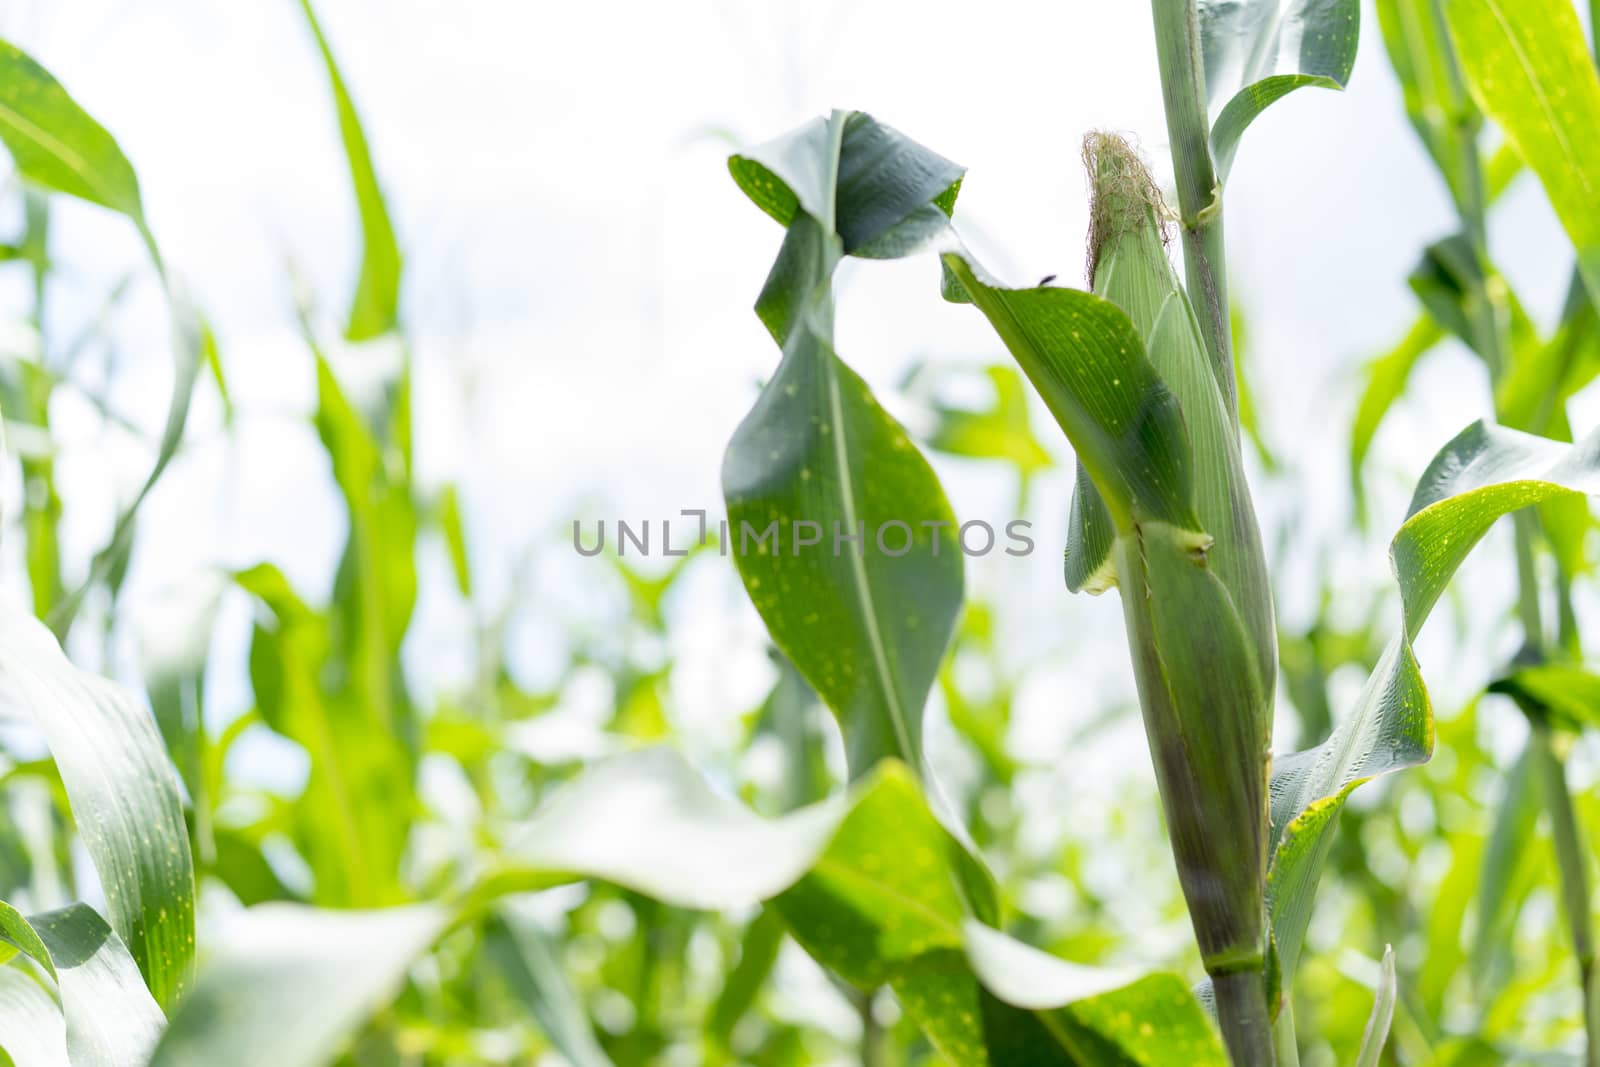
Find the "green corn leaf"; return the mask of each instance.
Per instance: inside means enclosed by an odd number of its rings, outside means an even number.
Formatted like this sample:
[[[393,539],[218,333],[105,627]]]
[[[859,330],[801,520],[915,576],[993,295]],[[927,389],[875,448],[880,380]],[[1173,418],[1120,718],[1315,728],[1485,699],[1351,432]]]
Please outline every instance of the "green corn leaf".
[[[289,904],[267,904],[234,915],[209,938],[207,956],[191,993],[177,1010],[150,1061],[150,1067],[320,1067],[330,1062],[352,1033],[395,993],[413,961],[439,938],[452,917],[448,909],[422,905],[374,911],[317,910]]]
[[[137,229],[166,289],[171,314],[175,370],[171,397],[154,464],[137,494],[116,516],[109,544],[95,556],[87,582],[55,604],[49,620],[58,633],[66,632],[88,588],[125,566],[137,512],[177,451],[186,423],[189,404],[202,361],[199,319],[168,272],[155,239],[146,222],[137,178],[132,166],[112,136],[73,100],[63,86],[33,59],[7,42],[0,41],[0,136],[22,177],[36,186],[89,201],[126,216]]]
[[[402,259],[362,125],[347,86],[309,0],[302,0],[302,9],[326,68],[334,99],[339,128],[351,174],[361,222],[363,249],[361,269],[346,328],[346,339],[361,342],[390,332],[398,328]]]
[[[330,906],[370,906],[395,902],[401,895],[396,879],[409,821],[395,817],[408,814],[414,802],[408,758],[390,726],[379,718],[371,704],[345,693],[325,691],[321,683],[335,646],[330,620],[303,602],[276,567],[261,565],[236,575],[236,582],[266,609],[252,633],[249,662],[257,709],[268,727],[303,746],[311,759],[311,774],[295,812],[295,833],[315,876],[315,900]]]
[[[1009,366],[991,365],[981,368],[993,391],[994,403],[982,408],[945,403],[936,398],[942,382],[955,377],[961,369],[934,362],[918,363],[908,375],[903,390],[913,395],[928,395],[932,425],[925,437],[928,446],[936,451],[967,458],[1001,460],[1013,465],[1024,479],[1052,466],[1051,456],[1033,433],[1029,421],[1026,391],[1019,374]]]
[[[1444,337],[1444,332],[1431,315],[1422,315],[1412,325],[1405,335],[1387,352],[1368,363],[1364,371],[1365,383],[1351,430],[1350,459],[1352,494],[1360,519],[1365,519],[1365,493],[1362,482],[1362,471],[1373,441],[1385,416],[1404,393],[1412,371],[1422,357],[1435,348]]]
[[[1580,280],[1575,278],[1568,292],[1558,330],[1547,342],[1526,352],[1520,351],[1512,366],[1495,387],[1495,404],[1499,421],[1514,428],[1550,436],[1569,399],[1600,374],[1600,322]]]
[[[1573,729],[1600,729],[1600,676],[1580,666],[1551,663],[1519,669],[1506,678],[1498,680],[1489,687],[1490,691],[1529,699],[1545,710],[1559,723]]]
[[[23,178],[34,184],[106,207],[130,218],[148,240],[139,186],[134,170],[111,135],[76,104],[63,87],[33,59],[9,43],[0,41],[0,136]]]
[[[1114,550],[1116,530],[1108,510],[1088,471],[1081,462],[1077,461],[1074,490],[1070,505],[1068,527],[1068,539],[1065,551],[1065,580],[1069,591],[1096,595],[1117,585]]]
[[[1271,720],[1268,680],[1276,673],[1275,631],[1260,542],[1243,476],[1237,435],[1187,302],[1164,255],[1152,182],[1129,148],[1111,137],[1096,137],[1085,150],[1096,184],[1090,257],[1097,290],[1117,294],[1123,310],[1090,294],[1055,289],[1005,290],[982,280],[961,252],[946,253],[945,261],[971,300],[984,312],[1061,423],[1117,532],[1114,559],[1144,717],[1179,873],[1208,972],[1235,975],[1265,966],[1262,883],[1266,862],[1265,792]]]
[[[1093,188],[1090,262],[1094,293],[1121,307],[1140,335],[1155,373],[1177,396],[1193,457],[1195,502],[1202,529],[1213,538],[1206,552],[1206,566],[1217,575],[1242,618],[1255,648],[1262,693],[1271,693],[1277,666],[1276,631],[1264,552],[1243,465],[1238,432],[1229,413],[1225,390],[1215,377],[1202,334],[1186,294],[1166,255],[1162,225],[1164,212],[1156,186],[1132,147],[1116,135],[1092,134],[1084,142]]]
[[[484,932],[484,951],[518,1003],[537,1019],[546,1037],[571,1067],[612,1067],[612,1062],[599,1045],[581,1003],[561,965],[557,950],[532,920],[523,914],[509,901],[489,921]]]
[[[1376,9],[1384,45],[1403,92],[1407,115],[1446,183],[1457,206],[1470,206],[1476,198],[1472,185],[1478,180],[1467,168],[1477,149],[1477,135],[1482,119],[1465,89],[1436,0],[1377,0]]]
[[[415,545],[419,525],[399,443],[376,434],[345,393],[329,362],[312,346],[317,358],[318,405],[313,419],[350,518],[349,536],[336,580],[335,599],[343,616],[344,651],[350,662],[352,690],[378,723],[409,743],[416,729],[396,665],[417,597]],[[401,418],[409,403],[410,374],[401,373],[393,403],[394,413]]]
[[[186,824],[174,774],[152,716],[120,687],[75,668],[43,625],[12,607],[0,612],[0,716],[37,722],[59,771],[80,835],[100,877],[111,923],[131,953],[156,1000],[168,1009],[179,1000],[190,978],[193,963],[195,884]]]
[[[457,588],[463,597],[470,600],[472,596],[472,577],[464,523],[461,512],[458,488],[451,484],[442,490],[435,504],[434,514],[445,542]]]
[[[910,216],[932,205],[944,219],[934,220],[936,227],[948,219],[964,168],[934,153],[862,112],[835,112],[827,119],[819,118],[782,137],[730,157],[729,169],[740,188],[762,209],[787,228],[802,214],[811,216],[829,232],[837,234],[845,254],[859,254],[903,224],[923,221]]]
[[[787,933],[787,928],[780,914],[774,908],[764,907],[746,928],[742,937],[737,962],[728,972],[721,989],[707,1016],[706,1036],[718,1049],[731,1050],[735,1028],[751,1009],[775,966]]]
[[[1578,256],[1578,268],[1593,300],[1600,300],[1600,216],[1593,208],[1600,199],[1600,80],[1588,52],[1576,12],[1568,0],[1526,0],[1512,5],[1502,0],[1444,0],[1446,18],[1467,83],[1481,110],[1496,122],[1539,179]]]
[[[1243,131],[1267,107],[1296,88],[1314,86],[1343,90],[1354,65],[1359,29],[1359,4],[1354,0],[1198,0],[1198,17],[1205,72],[1205,86],[1214,116],[1210,138],[1219,180],[1225,180]]]
[[[1492,1001],[1511,958],[1514,924],[1530,884],[1530,874],[1538,859],[1535,855],[1537,821],[1541,809],[1536,784],[1532,778],[1532,755],[1527,746],[1504,780],[1504,790],[1484,854],[1476,892],[1476,919],[1468,958],[1474,989],[1481,1001]]]
[[[962,170],[860,113],[836,112],[778,140],[730,159],[734,179],[757,205],[789,228],[756,310],[784,351],[781,363],[728,445],[722,472],[730,547],[747,591],[776,643],[841,722],[852,777],[864,776],[879,759],[895,756],[920,767],[922,710],[959,612],[962,592],[962,561],[955,518],[932,470],[906,434],[833,350],[831,277],[841,254],[879,245],[923,206],[943,220]]]
[[[83,903],[26,918],[6,903],[0,901],[0,948],[8,944],[34,960],[57,985],[65,1027],[65,1045],[73,1067],[122,1067],[143,1062],[155,1044],[165,1021],[121,939],[93,909]],[[0,1035],[1,1047],[7,1035]]]
[[[1285,976],[1294,975],[1320,871],[1332,841],[1331,828],[1349,792],[1370,778],[1425,762],[1432,754],[1434,731],[1428,695],[1410,644],[1459,565],[1496,520],[1511,511],[1562,495],[1600,492],[1600,436],[1572,446],[1479,421],[1461,433],[1435,457],[1419,483],[1407,518],[1391,542],[1390,557],[1403,602],[1403,630],[1389,645],[1354,708],[1323,745],[1276,760],[1271,789],[1274,851],[1268,881],[1268,897],[1275,940]]]
[[[41,984],[17,966],[0,966],[0,1053],[10,1057],[8,1062],[15,1067],[70,1067],[66,1046],[65,1027],[60,1008]]]
[[[1178,402],[1146,357],[1142,341],[1126,315],[1113,304],[1087,293],[1063,288],[1008,289],[979,274],[982,270],[961,251],[944,252],[943,261],[972,301],[984,312],[1068,437],[1106,504],[1118,532],[1130,529],[1135,521],[1159,522],[1189,533],[1188,545],[1197,551],[1210,543],[1195,512],[1192,463]]]
[[[1386,946],[1380,969],[1380,974],[1372,1013],[1365,1028],[1360,1049],[1357,1058],[1357,1067],[1378,1067],[1391,1025],[1398,993],[1395,957],[1392,947]]]
[[[908,769],[886,760],[848,793],[769,821],[713,791],[672,751],[654,748],[597,764],[552,798],[507,846],[518,867],[501,873],[500,889],[547,882],[555,876],[602,878],[680,907],[724,910],[769,901],[801,944],[823,964],[863,990],[888,984],[937,1049],[960,1064],[1161,1064],[1164,1047],[1185,1048],[1195,1063],[1221,1066],[1225,1060],[1194,998],[1174,975],[1137,979],[1131,973],[1069,966],[975,921],[959,865],[964,854],[935,818]]]

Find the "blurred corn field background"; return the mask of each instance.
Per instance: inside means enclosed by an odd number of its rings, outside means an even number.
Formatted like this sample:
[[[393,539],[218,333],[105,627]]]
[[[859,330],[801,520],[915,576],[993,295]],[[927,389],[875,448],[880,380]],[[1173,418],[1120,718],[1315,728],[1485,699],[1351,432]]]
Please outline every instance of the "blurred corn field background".
[[[1155,328],[1129,304],[1183,295],[1158,267],[1160,206],[1137,239],[1157,297],[1084,264],[1093,191],[1079,146],[1106,129],[1176,211],[1152,13],[1144,5],[210,5],[77,2],[0,10],[0,134],[12,160],[0,192],[0,1061],[17,1064],[1227,1064],[1190,988],[1213,971],[1192,930],[1184,857],[1174,864],[1117,600],[1067,596],[1060,552],[1080,534],[1074,454],[996,310],[1023,290],[992,289],[973,252],[997,275],[1029,287],[1095,289],[1155,363]],[[1368,675],[1413,644],[1431,695],[1432,758],[1350,794],[1283,968],[1284,930],[1254,931],[1276,1018],[1293,1003],[1276,1062],[1458,1065],[1595,1063],[1600,594],[1592,449],[1521,455],[1519,526],[1500,521],[1419,626],[1459,559],[1396,584],[1385,559],[1461,530],[1412,516],[1484,484],[1450,480],[1491,452],[1465,425],[1491,418],[1564,444],[1600,425],[1599,273],[1584,220],[1600,204],[1600,87],[1584,39],[1593,17],[1565,2],[1200,3],[1217,20],[1235,9],[1250,66],[1287,26],[1307,37],[1349,26],[1344,70],[1254,70],[1347,90],[1295,93],[1217,151],[1225,181],[1239,446],[1231,461],[1257,515],[1269,694],[1254,694],[1280,757],[1348,735]],[[799,306],[769,298],[795,259],[741,189],[788,228],[839,253],[807,284],[826,291],[828,341],[867,384],[860,417],[905,430],[922,466],[867,468],[904,493],[909,519],[1027,521],[1033,550],[991,552],[904,579],[925,630],[888,638],[927,676],[909,739],[838,712],[848,695],[806,655],[815,620],[763,599],[793,576],[712,544],[669,557],[679,535],[771,501],[770,469],[736,467],[762,430],[757,395],[791,356]],[[796,126],[962,161],[892,219],[951,214],[969,252],[940,251],[983,315],[940,302],[932,256],[854,245],[747,146]],[[1509,10],[1506,41],[1537,44],[1519,90],[1482,12]],[[654,528],[656,552],[620,540],[619,522]],[[1354,734],[1353,745],[1403,750],[1395,729]]]

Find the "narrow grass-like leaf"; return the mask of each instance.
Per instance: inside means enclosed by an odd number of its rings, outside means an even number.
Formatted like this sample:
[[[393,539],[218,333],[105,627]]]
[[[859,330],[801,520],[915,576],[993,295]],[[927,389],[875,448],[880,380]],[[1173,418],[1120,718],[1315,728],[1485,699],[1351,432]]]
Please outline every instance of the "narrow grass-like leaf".
[[[111,923],[131,952],[157,1001],[168,1008],[179,1000],[188,982],[193,964],[195,884],[186,825],[174,775],[152,716],[119,686],[79,670],[69,662],[46,627],[9,605],[0,612],[0,715],[37,722],[59,770],[79,831],[101,879]]]
[[[1504,789],[1484,853],[1476,891],[1476,919],[1468,958],[1475,992],[1482,1001],[1491,1001],[1500,979],[1503,966],[1511,961],[1515,921],[1526,890],[1530,865],[1534,863],[1537,823],[1540,810],[1539,797],[1531,772],[1532,752],[1527,747],[1504,778]]]
[[[352,302],[345,334],[349,341],[364,341],[392,331],[398,327],[402,259],[364,131],[350,93],[309,0],[302,0],[302,8],[328,74],[361,222],[363,254],[357,287]]]
[[[1331,829],[1349,791],[1370,778],[1425,762],[1432,754],[1434,731],[1429,699],[1410,644],[1463,559],[1501,515],[1563,494],[1600,492],[1600,435],[1573,446],[1481,422],[1462,432],[1435,457],[1418,485],[1407,518],[1390,545],[1391,564],[1402,596],[1403,631],[1391,642],[1352,711],[1321,746],[1278,759],[1272,779],[1273,859],[1268,881],[1268,897],[1276,943],[1286,977],[1294,975],[1321,866],[1332,843]]]
[[[377,911],[332,911],[269,903],[233,916],[208,940],[208,954],[191,993],[175,1013],[150,1062],[152,1067],[320,1067],[331,1062],[341,1045],[397,990],[409,966],[440,936],[451,918],[446,908],[417,906]]]
[[[1468,168],[1476,153],[1477,132],[1482,120],[1465,89],[1436,0],[1377,0],[1376,10],[1386,51],[1402,89],[1407,115],[1458,205],[1468,207],[1478,194],[1473,190],[1478,178]]]
[[[45,69],[13,45],[0,40],[0,136],[23,178],[38,185],[95,203],[127,216],[145,233],[142,203],[136,173],[110,134],[86,113]]]
[[[135,225],[166,288],[171,313],[175,369],[171,398],[155,462],[137,494],[116,516],[110,541],[95,557],[88,580],[76,592],[58,602],[49,620],[59,633],[65,633],[88,588],[125,564],[137,512],[173,457],[181,441],[193,389],[202,362],[199,319],[168,272],[152,232],[147,225],[135,171],[111,135],[73,100],[60,83],[35,61],[7,42],[0,41],[0,137],[24,179],[45,189],[83,199],[123,214]]]
[[[735,1028],[754,1004],[778,960],[779,954],[787,935],[787,927],[778,912],[770,907],[764,907],[746,928],[741,939],[737,961],[727,974],[721,989],[708,1013],[705,1028],[708,1039],[719,1049],[731,1050]]]
[[[1372,1013],[1366,1025],[1356,1063],[1358,1067],[1378,1067],[1393,1018],[1398,993],[1395,957],[1392,947],[1386,946],[1380,969],[1380,973]]]
[[[1365,493],[1362,480],[1362,472],[1374,438],[1388,412],[1404,393],[1412,371],[1419,361],[1444,338],[1444,332],[1431,316],[1423,315],[1416,320],[1406,334],[1388,351],[1368,363],[1364,371],[1365,382],[1351,430],[1350,459],[1352,494],[1359,518],[1365,519]]]
[[[294,832],[315,875],[315,901],[332,906],[368,906],[394,902],[401,896],[397,883],[399,860],[404,847],[407,823],[395,817],[411,811],[413,793],[406,755],[391,726],[377,717],[376,708],[345,693],[325,691],[321,681],[333,654],[334,642],[330,620],[303,602],[276,568],[260,565],[236,576],[237,584],[257,598],[266,610],[255,626],[250,645],[250,672],[258,711],[268,727],[303,746],[311,759],[311,773],[295,815]]]
[[[122,1067],[143,1062],[155,1044],[165,1021],[121,939],[90,906],[78,903],[59,910],[24,918],[8,905],[0,901],[0,942],[8,942],[32,958],[57,984],[65,1026],[66,1045],[73,1067]]]
[[[518,912],[513,902],[508,902],[489,921],[484,932],[484,951],[517,1001],[538,1020],[543,1032],[570,1067],[612,1067],[612,1063],[598,1043],[582,1005],[562,967],[557,950],[532,920]]]
[[[60,1008],[41,984],[18,966],[0,966],[0,1052],[9,1056],[12,1067],[71,1067],[66,1048],[65,1027]]]
[[[1359,4],[1354,0],[1198,0],[1198,15],[1205,73],[1205,84],[1214,117],[1210,138],[1219,180],[1225,180],[1244,129],[1270,105],[1294,89],[1309,85],[1343,90],[1353,68],[1359,31]]]
[[[1576,12],[1569,0],[1444,0],[1447,21],[1469,87],[1480,108],[1499,125],[1537,176],[1578,255],[1577,265],[1593,300],[1600,301],[1600,215],[1593,207],[1600,199],[1600,79],[1587,49]]]
[[[523,872],[502,885],[537,884],[549,873],[603,878],[681,907],[727,909],[769,900],[799,942],[823,964],[864,990],[887,984],[937,1048],[954,1062],[985,1067],[990,1064],[1157,1064],[1163,1038],[1194,1051],[1194,1063],[1222,1064],[1221,1052],[1190,994],[1174,976],[1132,981],[1131,975],[1063,965],[1052,973],[1044,956],[972,920],[969,883],[960,870],[962,851],[936,819],[905,766],[889,760],[844,795],[769,821],[713,791],[674,753],[657,749],[626,755],[592,768],[552,799],[508,847]],[[1006,996],[1027,998],[1022,1010],[1004,1003]],[[1040,1035],[1043,1043],[1029,1045],[1019,1039],[1023,1033]],[[996,984],[989,990],[978,979],[985,972]],[[1047,975],[1042,987],[1026,974]],[[1015,970],[1017,959],[1026,961],[1029,972]],[[596,835],[597,824],[617,831]]]

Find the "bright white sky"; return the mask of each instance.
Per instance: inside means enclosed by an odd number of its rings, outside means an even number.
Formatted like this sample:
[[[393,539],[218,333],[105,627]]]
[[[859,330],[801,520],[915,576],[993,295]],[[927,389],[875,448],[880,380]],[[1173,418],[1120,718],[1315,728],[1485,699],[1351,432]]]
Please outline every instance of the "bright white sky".
[[[419,351],[418,452],[426,480],[463,482],[486,588],[503,587],[517,557],[539,543],[514,652],[527,679],[547,678],[570,620],[597,620],[598,561],[577,560],[566,546],[571,518],[670,516],[685,507],[718,508],[720,452],[777,352],[749,309],[782,235],[727,179],[728,137],[762,141],[832,107],[864,109],[969,168],[957,221],[1002,277],[1081,282],[1086,205],[1078,157],[1081,134],[1099,126],[1133,133],[1159,162],[1165,142],[1147,4],[884,2],[585,4],[326,0],[322,19],[360,107],[408,258],[405,297]],[[355,273],[356,223],[326,85],[295,3],[22,1],[0,13],[0,30],[34,53],[118,138],[139,170],[154,231],[215,320],[246,423],[237,449],[195,449],[149,505],[131,597],[136,611],[202,564],[277,559],[314,594],[330,581],[340,523],[315,439],[293,416],[310,408],[311,363],[292,330],[285,263],[293,260],[338,319]],[[1308,582],[1328,558],[1309,547],[1344,530],[1346,426],[1360,364],[1399,335],[1415,311],[1403,278],[1424,244],[1452,228],[1444,193],[1409,129],[1369,9],[1351,92],[1300,91],[1248,131],[1226,199],[1233,288],[1249,314],[1252,360],[1269,430],[1294,473],[1259,488],[1270,545],[1290,517],[1313,534],[1285,558],[1284,615],[1306,611]],[[1067,599],[1056,550],[1070,484],[1065,467],[1036,490],[1041,551],[976,569],[975,584],[1001,598],[1019,649],[1085,648],[1039,673],[1018,708],[1018,748],[1050,754],[1068,720],[1130,695],[1115,599]],[[967,362],[1005,358],[979,315],[939,301],[931,262],[851,264],[842,277],[839,350],[896,411],[892,387],[911,359],[932,356]],[[681,599],[679,713],[692,726],[746,706],[761,685],[760,630],[727,570],[712,568]],[[1408,405],[1379,440],[1377,527],[1391,529],[1431,451],[1484,409],[1487,389],[1478,365],[1454,349],[1424,367],[1429,403]],[[1533,186],[1524,182],[1495,216],[1494,251],[1537,316],[1549,321],[1563,293],[1571,255]],[[120,221],[82,207],[61,211],[58,254],[77,273],[58,310],[69,322],[139,255]],[[160,302],[147,284],[125,317],[116,403],[155,426],[168,388]],[[86,435],[63,469],[82,549],[97,543],[110,485],[128,486],[147,460]],[[1004,521],[1010,484],[993,470],[939,463],[959,516]],[[449,674],[462,620],[432,561],[420,672]],[[1361,563],[1356,588],[1383,588],[1382,542],[1339,553]],[[197,404],[193,443],[215,435],[215,403]],[[1069,454],[1041,410],[1040,437]],[[1506,568],[1480,572],[1492,593]]]

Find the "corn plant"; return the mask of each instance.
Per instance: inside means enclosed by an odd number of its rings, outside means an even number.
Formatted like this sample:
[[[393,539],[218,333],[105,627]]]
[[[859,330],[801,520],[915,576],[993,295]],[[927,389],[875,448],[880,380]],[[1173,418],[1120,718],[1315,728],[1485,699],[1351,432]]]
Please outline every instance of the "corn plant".
[[[1496,418],[1469,424],[1427,463],[1388,547],[1400,616],[1357,633],[1281,634],[1242,439],[1266,451],[1237,362],[1223,223],[1225,181],[1252,120],[1294,88],[1344,86],[1354,66],[1359,6],[1352,2],[1152,0],[1175,196],[1122,135],[1089,133],[1082,153],[1091,196],[1086,287],[1005,284],[965,244],[957,207],[966,169],[864,112],[837,110],[728,160],[735,186],[784,231],[754,309],[779,353],[722,461],[726,519],[714,533],[771,639],[776,680],[744,738],[782,754],[782,785],[736,797],[669,744],[665,669],[628,645],[575,648],[566,670],[602,669],[616,689],[606,733],[625,751],[593,762],[525,754],[527,734],[560,694],[524,691],[505,662],[505,619],[521,590],[489,590],[475,568],[460,492],[416,480],[403,255],[354,98],[309,2],[300,7],[329,86],[359,221],[361,267],[336,329],[310,293],[294,309],[317,389],[307,428],[321,444],[346,522],[326,603],[267,562],[211,575],[214,595],[175,652],[145,657],[146,702],[69,660],[62,647],[108,635],[144,501],[184,443],[190,398],[207,366],[229,430],[255,414],[228,394],[224,346],[188,300],[146,222],[132,168],[112,137],[27,55],[0,44],[0,134],[26,187],[15,259],[30,275],[35,331],[44,336],[52,197],[78,197],[128,218],[173,311],[174,394],[146,477],[74,584],[63,554],[49,418],[53,390],[83,391],[69,350],[19,362],[0,397],[27,490],[19,519],[32,609],[0,608],[0,716],[41,736],[50,758],[3,764],[8,814],[36,805],[0,830],[0,1063],[32,1065],[427,1063],[806,1063],[853,1056],[864,1064],[1291,1065],[1313,1036],[1296,1029],[1296,986],[1324,868],[1351,876],[1339,814],[1356,786],[1475,743],[1458,721],[1437,724],[1412,643],[1468,555],[1502,517],[1513,515],[1523,649],[1489,687],[1527,715],[1531,735],[1481,857],[1475,855],[1474,1008],[1488,1009],[1507,929],[1529,891],[1526,856],[1543,806],[1593,1065],[1600,1037],[1589,880],[1593,849],[1564,762],[1572,733],[1596,722],[1600,682],[1583,667],[1573,594],[1600,479],[1600,437],[1574,435],[1565,403],[1592,378],[1600,257],[1592,191],[1600,185],[1600,82],[1565,0],[1533,0],[1511,16],[1494,0],[1382,0],[1379,21],[1411,115],[1457,206],[1462,231],[1429,247],[1411,281],[1426,314],[1372,371],[1352,438],[1354,478],[1417,358],[1452,333],[1485,362]],[[927,388],[928,449],[1009,464],[1021,506],[1051,458],[1029,424],[1030,394],[1053,418],[1077,458],[1062,577],[1070,593],[1116,593],[1170,853],[1194,942],[1192,971],[1045,947],[1011,890],[1019,807],[999,814],[940,780],[923,721],[933,693],[976,754],[984,787],[1010,796],[1022,773],[1003,741],[1014,679],[969,693],[951,649],[997,664],[989,608],[965,588],[972,538],[996,533],[957,516],[925,452],[835,348],[836,273],[847,260],[925,259],[930,314],[983,315],[1015,365],[986,367],[993,408],[943,404],[929,363],[904,385]],[[1380,964],[1354,1053],[1358,1064],[1510,1059],[1487,1017],[1459,1050],[1442,1006],[1459,959],[1441,936],[1437,962],[1362,945]],[[1539,178],[1577,253],[1572,288],[1558,333],[1542,339],[1489,257],[1489,202],[1522,166]],[[473,681],[429,704],[411,691],[400,661],[417,612],[420,556],[436,541],[475,624]],[[759,1008],[792,942],[859,1014],[859,1041],[823,1035]],[[250,712],[220,731],[203,715],[215,602],[248,603]],[[289,792],[262,792],[229,777],[229,752],[253,729],[307,754],[306,779]],[[609,563],[626,592],[631,631],[660,644],[682,563],[655,577],[632,569],[619,550]],[[478,816],[464,833],[428,800],[428,769],[454,767]],[[336,345],[398,354],[370,397],[348,387]],[[1273,723],[1281,689],[1323,740],[1310,749],[1274,753]],[[1337,662],[1368,669],[1352,707],[1330,709],[1326,674]],[[1512,147],[1486,164],[1477,145],[1487,115]],[[842,740],[843,778],[835,789],[819,704]],[[542,917],[553,896],[582,884],[556,935]],[[1463,911],[1440,910],[1457,949]]]

